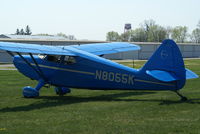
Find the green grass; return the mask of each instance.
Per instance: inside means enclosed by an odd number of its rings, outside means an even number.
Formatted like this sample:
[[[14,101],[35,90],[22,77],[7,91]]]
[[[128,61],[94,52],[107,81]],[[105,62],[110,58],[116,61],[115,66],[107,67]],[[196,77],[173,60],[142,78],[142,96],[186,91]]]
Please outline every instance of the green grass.
[[[111,134],[187,134],[200,134],[200,79],[189,80],[181,92],[190,99],[186,102],[180,102],[178,97],[172,92],[166,91],[162,92],[136,91],[103,91],[81,90],[75,89],[71,91],[73,92],[63,97],[59,97],[53,92],[53,87],[49,89],[43,88],[41,91],[41,97],[34,99],[26,99],[22,97],[21,92],[22,92],[21,88],[27,85],[35,86],[36,82],[28,79],[16,71],[0,71],[0,134],[34,134],[38,133],[45,134]],[[200,76],[200,60],[186,60],[185,62],[186,66],[195,72]],[[136,67],[139,68],[144,64],[144,61],[136,61]],[[131,62],[127,63],[124,64],[131,66]]]

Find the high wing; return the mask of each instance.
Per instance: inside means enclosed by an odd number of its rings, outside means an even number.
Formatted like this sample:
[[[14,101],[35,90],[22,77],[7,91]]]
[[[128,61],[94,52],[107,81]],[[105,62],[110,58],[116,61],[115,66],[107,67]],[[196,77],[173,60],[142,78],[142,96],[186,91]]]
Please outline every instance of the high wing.
[[[56,46],[40,45],[36,44],[18,43],[4,42],[0,42],[0,50],[3,50],[13,52],[27,53],[40,54],[58,55],[62,55],[79,56],[72,50],[76,49],[88,52],[96,55],[100,55],[109,54],[127,51],[139,50],[140,48],[139,46],[127,43],[102,43],[88,44],[80,45],[62,46]]]
[[[131,51],[140,50],[140,47],[137,45],[132,44],[128,43],[120,42],[116,42],[112,43],[97,43],[91,44],[77,45],[65,46],[64,48],[66,49],[70,47],[71,47],[81,50],[97,55],[100,55],[109,54],[123,52],[127,51]]]
[[[33,44],[21,43],[16,43],[4,42],[0,42],[0,50],[3,50],[13,52],[27,53],[42,54],[59,55],[67,55],[74,56],[76,55],[72,52],[67,50],[60,47],[44,45]]]

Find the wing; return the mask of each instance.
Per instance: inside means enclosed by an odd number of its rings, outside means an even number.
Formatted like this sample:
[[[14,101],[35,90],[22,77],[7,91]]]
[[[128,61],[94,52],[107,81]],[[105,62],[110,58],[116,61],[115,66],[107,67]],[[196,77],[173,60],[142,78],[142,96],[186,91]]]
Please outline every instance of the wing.
[[[42,54],[59,55],[67,55],[74,56],[76,55],[72,52],[68,50],[61,48],[63,47],[51,46],[43,45],[33,44],[17,43],[4,42],[0,42],[0,50],[3,50],[12,52],[29,53]]]
[[[76,56],[76,54],[72,51],[75,49],[81,50],[84,51],[97,55],[109,54],[127,51],[139,50],[140,48],[139,46],[127,43],[102,43],[88,44],[80,45],[62,46],[51,46],[34,44],[20,43],[1,42],[0,43],[0,50],[10,51],[12,52],[29,53],[42,54],[61,55],[65,55]]]
[[[141,48],[138,46],[133,44],[127,43],[117,42],[115,43],[101,43],[89,44],[79,45],[65,46],[64,48],[66,49],[70,47],[71,47],[81,50],[97,55],[111,54],[114,53],[129,51],[139,50]]]

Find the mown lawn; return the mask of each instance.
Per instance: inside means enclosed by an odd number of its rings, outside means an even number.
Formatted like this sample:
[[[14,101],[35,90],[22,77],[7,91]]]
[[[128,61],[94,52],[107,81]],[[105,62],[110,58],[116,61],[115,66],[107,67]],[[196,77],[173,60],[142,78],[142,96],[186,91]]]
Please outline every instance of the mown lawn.
[[[179,99],[175,93],[167,91],[163,92],[145,91],[98,91],[74,89],[70,94],[62,97],[56,96],[52,87],[49,89],[43,88],[41,92],[41,97],[34,99],[26,99],[21,96],[22,87],[29,85],[34,87],[37,83],[28,79],[16,71],[0,71],[0,134],[61,134],[139,134],[200,134],[200,79],[189,80],[181,92],[190,99],[185,102],[180,102]],[[186,60],[185,62],[186,66],[195,72],[200,76],[200,59],[196,60]],[[135,61],[135,66],[138,68],[144,64],[144,61]],[[122,62],[126,65],[132,66],[132,62]]]

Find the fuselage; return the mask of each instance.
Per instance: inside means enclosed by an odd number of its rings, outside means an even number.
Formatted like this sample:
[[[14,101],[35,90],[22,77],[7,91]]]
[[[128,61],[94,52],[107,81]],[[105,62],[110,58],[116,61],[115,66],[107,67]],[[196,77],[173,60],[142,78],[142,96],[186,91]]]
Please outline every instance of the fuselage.
[[[117,89],[130,90],[177,90],[176,82],[162,82],[153,78],[140,70],[141,69],[135,69],[119,64],[95,55],[86,54],[82,57],[77,56],[77,57],[69,57],[65,56],[55,57],[58,59],[53,59],[49,57],[42,57],[35,55],[34,58],[38,64],[41,71],[44,76],[47,83],[55,86],[73,88],[101,89],[102,90],[113,89],[113,90]],[[32,67],[39,71],[36,65],[30,56],[26,56],[22,56],[31,64],[29,66],[20,56],[15,56],[13,62],[16,67],[21,73],[30,78],[36,80],[40,80],[41,77]],[[69,59],[71,58],[71,62]]]

